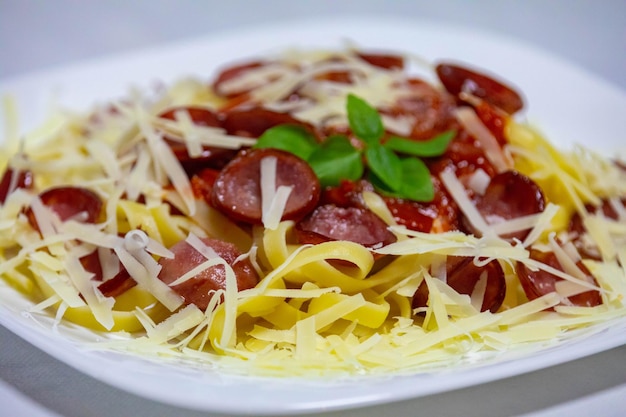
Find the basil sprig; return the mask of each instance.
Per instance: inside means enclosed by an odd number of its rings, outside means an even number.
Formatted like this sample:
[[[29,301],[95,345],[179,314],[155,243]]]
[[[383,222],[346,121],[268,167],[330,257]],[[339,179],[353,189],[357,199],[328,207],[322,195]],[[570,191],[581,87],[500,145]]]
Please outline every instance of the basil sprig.
[[[334,135],[319,143],[311,133],[302,127],[290,125],[280,125],[267,130],[257,141],[254,148],[276,148],[292,153],[307,161],[318,177],[322,186],[336,186],[343,180],[359,180],[368,166],[368,178],[378,191],[390,196],[424,202],[432,201],[434,197],[434,189],[428,168],[420,158],[438,156],[444,153],[457,132],[447,131],[429,140],[419,141],[393,136],[382,142],[385,132],[381,116],[378,111],[361,98],[351,94],[347,98],[347,111],[350,128],[355,136],[363,143],[358,149],[352,145],[348,137],[341,135]]]

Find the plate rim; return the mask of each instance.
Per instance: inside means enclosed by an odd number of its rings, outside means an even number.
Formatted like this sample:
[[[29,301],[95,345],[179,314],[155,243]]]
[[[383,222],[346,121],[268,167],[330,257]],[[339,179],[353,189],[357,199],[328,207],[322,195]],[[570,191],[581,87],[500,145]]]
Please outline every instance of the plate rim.
[[[236,32],[239,39],[260,31],[268,30],[271,25],[261,25],[249,28],[244,31],[232,30],[222,31],[205,37],[157,46],[127,53],[106,56],[34,72],[22,76],[6,78],[0,81],[0,91],[13,84],[27,84],[46,77],[51,73],[56,76],[64,71],[77,72],[86,71],[105,62],[125,60],[130,57],[149,55],[162,55],[179,48],[189,49],[203,44],[216,42],[220,37],[227,37]],[[255,413],[271,414],[306,413],[322,409],[327,410],[336,410],[359,407],[407,399],[446,391],[449,389],[438,389],[420,394],[408,391],[382,398],[368,394],[357,402],[354,398],[347,398],[343,401],[322,404],[323,400],[310,403],[288,404],[280,403],[280,408],[273,408],[266,404],[266,408],[261,410],[255,409]],[[620,89],[607,81],[599,78],[560,58],[551,55],[545,56],[545,51],[532,47],[521,41],[489,32],[430,22],[420,22],[428,29],[446,30],[453,28],[454,32],[478,34],[482,37],[492,38],[494,36],[500,37],[497,43],[511,44],[515,47],[530,48],[532,53],[570,68],[575,72],[591,78],[592,82],[613,89],[617,89],[616,95],[626,102],[626,97]],[[527,370],[510,372],[503,378],[544,368],[543,362],[548,362],[550,366],[591,355],[626,343],[626,335],[622,335],[612,341],[616,345],[606,346],[597,343],[580,352],[572,358],[560,353],[542,355],[543,361],[527,364]],[[415,25],[421,21],[413,19],[383,18],[351,18],[351,25],[369,25],[374,24],[380,27]],[[288,32],[304,26],[331,27],[344,24],[340,18],[321,21],[317,18],[303,20],[281,28],[279,32]],[[0,324],[32,344],[32,340],[38,337],[31,334],[21,334],[20,329],[11,322],[11,316],[6,316],[7,308],[0,305]],[[57,357],[58,352],[51,353],[41,346],[34,344],[40,349],[66,364],[97,379],[119,388],[119,382],[111,381],[110,375],[98,375],[97,371],[90,372],[77,368],[62,358]],[[240,404],[234,406],[211,406],[207,408],[205,403],[193,405],[194,409],[219,412],[251,412]],[[127,391],[155,400],[163,402],[163,398],[158,398],[125,386]],[[189,408],[189,404],[177,403],[175,398],[168,398],[166,403]],[[502,378],[494,375],[491,379],[481,379],[481,384]],[[473,384],[469,383],[455,385],[450,389],[459,389]],[[620,319],[620,325],[626,325],[626,321]],[[38,331],[30,327],[29,331]]]

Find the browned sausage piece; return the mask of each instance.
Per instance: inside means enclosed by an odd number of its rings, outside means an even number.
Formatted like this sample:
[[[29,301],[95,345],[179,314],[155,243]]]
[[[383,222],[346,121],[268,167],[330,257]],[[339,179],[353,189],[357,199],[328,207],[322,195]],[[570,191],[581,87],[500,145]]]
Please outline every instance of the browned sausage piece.
[[[85,212],[87,217],[82,220],[86,223],[95,223],[100,217],[102,206],[102,202],[98,195],[92,191],[85,188],[68,186],[49,189],[40,195],[42,202],[56,213],[61,220],[66,220]]]
[[[247,92],[248,88],[243,88],[237,91],[226,93],[222,90],[222,85],[249,70],[262,67],[265,64],[259,61],[254,61],[252,62],[247,62],[232,66],[221,71],[217,77],[213,84],[213,91],[219,96],[231,98],[240,94]]]
[[[485,191],[484,195],[477,200],[476,207],[488,224],[494,224],[504,220],[508,220],[528,215],[539,213],[543,211],[545,207],[545,201],[542,190],[534,181],[522,174],[516,171],[506,171],[493,177]],[[508,239],[516,238],[522,240],[526,237],[529,231],[525,230],[501,236]],[[478,233],[469,226],[471,232]]]
[[[191,185],[193,193],[196,199],[203,199],[209,204],[211,204],[211,199],[212,189],[217,177],[218,177],[220,171],[214,169],[206,168],[199,171],[191,177]]]
[[[583,236],[586,231],[583,220],[577,211],[572,217],[569,224],[568,229],[573,242],[579,252],[583,257],[598,260],[602,259],[598,248],[594,244],[590,245],[584,241]],[[609,200],[603,199],[600,206],[594,206],[589,204],[585,205],[585,209],[591,214],[595,214],[601,211],[604,217],[614,220],[618,220],[619,214],[612,205]],[[626,199],[622,199],[621,204],[626,206]]]
[[[473,106],[478,117],[488,130],[492,133],[501,147],[505,146],[508,142],[508,140],[505,133],[508,120],[511,117],[503,111],[485,101],[482,101]]]
[[[80,258],[80,262],[85,270],[94,274],[93,279],[98,281],[102,281],[102,268],[101,263],[99,257],[98,251],[94,250],[93,252]]]
[[[395,69],[404,69],[404,58],[401,56],[389,54],[369,53],[363,53],[359,52],[357,55],[362,59],[370,64],[370,65],[390,70]]]
[[[16,188],[32,188],[33,178],[31,171],[16,171],[8,167],[4,173],[0,182],[0,205],[5,203],[7,197],[13,190],[11,189],[12,185]],[[17,175],[17,178],[12,178]]]
[[[82,187],[64,186],[49,189],[40,194],[40,198],[43,204],[49,208],[58,215],[61,220],[64,221],[79,215],[84,215],[85,217],[76,219],[86,223],[96,223],[100,218],[102,206],[102,202],[98,195],[92,191]],[[31,209],[28,209],[26,214],[32,227],[38,229],[38,226],[34,215]]]
[[[93,274],[93,280],[100,281],[98,288],[105,297],[117,297],[127,290],[134,287],[137,283],[130,275],[123,265],[119,262],[119,272],[113,277],[103,282],[103,272],[98,251],[94,250],[93,252],[80,258],[80,262],[85,270]]]
[[[469,257],[463,257],[449,256],[447,260],[447,284],[460,294],[471,295],[473,292],[483,272],[487,272],[487,283],[481,307],[481,311],[487,311],[496,312],[501,306],[505,296],[506,290],[506,284],[503,270],[498,261],[494,260],[483,266],[478,266],[474,264],[473,258]],[[422,307],[427,305],[429,292],[426,282],[422,282],[415,294],[413,298],[413,308]]]
[[[440,230],[458,230],[458,209],[441,184],[438,178],[434,178],[435,198],[431,203],[424,203],[392,197],[383,196],[386,205],[397,223],[415,231],[430,232],[436,219]],[[322,191],[321,204],[334,204],[340,207],[357,207],[366,208],[362,195],[363,191],[374,191],[374,186],[365,179],[356,181],[342,180],[338,186],[327,187]]]
[[[259,107],[243,110],[232,110],[225,113],[222,126],[229,134],[253,138],[258,138],[267,130],[276,126],[286,124],[302,126],[312,132],[314,131],[312,126],[296,119],[287,113],[283,113],[270,110]]]
[[[287,201],[282,220],[299,220],[314,209],[319,199],[321,192],[319,181],[316,175],[307,162],[290,153],[274,149],[267,148],[243,151],[220,172],[213,186],[212,193],[212,202],[215,207],[233,219],[252,224],[260,224],[262,220],[262,199],[260,183],[260,170],[261,162],[264,158],[273,157],[277,158],[276,175],[276,189],[280,186],[294,186]]]
[[[516,271],[525,293],[530,301],[544,295],[555,291],[555,284],[563,279],[548,272],[541,270],[533,271],[525,265],[518,262],[516,266]],[[586,306],[588,307],[600,305],[602,301],[600,293],[595,290],[590,290],[567,298],[575,306]],[[541,262],[554,268],[562,271],[563,269],[554,252],[543,252],[536,250],[531,250],[530,258]],[[596,283],[591,274],[581,261],[576,265]]]
[[[446,92],[436,89],[430,84],[420,79],[409,79],[403,86],[404,93],[389,109],[384,108],[380,109],[381,113],[395,118],[400,117],[407,117],[412,123],[410,138],[417,140],[428,140],[441,133],[448,130],[458,129],[458,125],[453,112],[456,107],[455,98]]]
[[[357,207],[340,207],[330,204],[317,207],[307,218],[296,224],[296,234],[299,242],[303,244],[314,244],[334,240],[345,240],[355,242],[367,247],[383,246],[395,242],[396,238],[388,229],[388,225],[368,209]]]
[[[110,279],[100,284],[98,288],[104,296],[111,297],[116,297],[122,294],[137,285],[136,281],[132,278],[126,269],[122,266],[120,271],[117,275]]]
[[[203,311],[206,307],[212,296],[211,292],[226,288],[226,275],[224,266],[218,265],[206,269],[185,282],[171,288],[184,298],[186,304],[194,304]],[[207,260],[203,255],[184,240],[175,244],[169,249],[174,253],[174,258],[161,258],[159,263],[162,267],[158,277],[166,284],[170,284],[189,271]],[[259,277],[251,263],[247,258],[243,260],[236,260],[241,254],[234,244],[211,238],[202,238],[203,243],[213,249],[218,256],[222,258],[233,268],[237,281],[238,290],[253,288],[259,282]]]
[[[168,109],[159,115],[159,117],[171,120],[176,120],[176,113],[180,111],[186,111],[189,115],[190,118],[195,125],[209,127],[220,127],[220,122],[216,114],[208,108],[189,106],[181,106]]]
[[[165,140],[183,166],[186,171],[190,176],[194,173],[203,168],[209,167],[214,168],[221,168],[236,155],[237,151],[235,150],[211,146],[203,146],[201,154],[193,158],[188,154],[187,145],[183,142],[166,135]],[[159,115],[160,118],[171,120],[176,120],[176,113],[179,111],[186,111],[193,123],[198,126],[211,127],[221,127],[221,122],[216,114],[209,109],[201,107],[179,107],[171,108]]]
[[[488,76],[461,66],[452,64],[441,63],[436,66],[436,72],[447,91],[456,96],[463,91],[470,93],[475,96],[480,98],[497,107],[509,114],[513,114],[523,108],[523,101],[519,94],[509,87],[498,81]]]

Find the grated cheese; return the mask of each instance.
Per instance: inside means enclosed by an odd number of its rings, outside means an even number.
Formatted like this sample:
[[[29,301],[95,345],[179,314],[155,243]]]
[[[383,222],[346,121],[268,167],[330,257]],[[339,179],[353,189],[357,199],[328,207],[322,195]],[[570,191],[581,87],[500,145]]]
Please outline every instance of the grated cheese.
[[[91,279],[93,274],[86,271],[80,262],[78,257],[70,255],[65,260],[65,267],[69,277],[76,288],[85,299],[87,304],[97,321],[107,330],[111,330],[114,324],[112,309],[116,299],[109,297],[103,297]]]
[[[145,288],[152,294],[166,307],[171,311],[174,311],[183,304],[183,299],[160,280],[157,278],[159,267],[151,256],[146,252],[144,248],[137,245],[137,241],[131,237],[130,239],[124,239],[124,245],[117,245],[114,250],[121,262],[134,280],[141,286]]]
[[[265,228],[273,230],[277,228],[283,215],[289,196],[294,187],[281,185],[277,189],[276,184],[276,177],[277,161],[276,157],[265,157],[261,160],[260,169],[260,180],[262,204],[262,221]]]
[[[145,136],[155,168],[157,175],[162,171],[165,172],[185,204],[188,213],[192,215],[195,211],[195,199],[191,187],[190,181],[180,163],[169,146],[164,141],[161,135],[157,133],[150,123],[148,115],[140,108],[136,108],[136,115],[141,133]],[[161,178],[160,183],[166,183]]]
[[[490,182],[490,177],[483,169],[479,168],[469,177],[468,185],[473,191],[479,195],[484,195],[485,191],[488,186]]]
[[[512,167],[512,162],[507,159],[496,139],[493,135],[480,120],[472,108],[465,107],[461,107],[455,110],[456,118],[461,124],[474,138],[478,140],[481,145],[485,150],[485,154],[487,158],[498,172],[506,171]]]
[[[460,208],[463,213],[474,227],[484,234],[489,234],[492,230],[475,206],[469,198],[462,184],[458,179],[452,170],[445,170],[439,175],[446,188]]]
[[[478,311],[480,311],[483,304],[485,294],[487,287],[487,281],[488,275],[486,271],[483,271],[480,276],[470,296],[472,306]]]

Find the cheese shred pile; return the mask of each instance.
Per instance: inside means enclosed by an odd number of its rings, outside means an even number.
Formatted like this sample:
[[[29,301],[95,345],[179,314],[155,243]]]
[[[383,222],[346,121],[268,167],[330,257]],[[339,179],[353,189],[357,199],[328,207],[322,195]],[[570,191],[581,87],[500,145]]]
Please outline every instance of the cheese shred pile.
[[[456,231],[423,234],[398,225],[378,194],[365,192],[363,198],[369,208],[388,224],[397,241],[372,250],[354,242],[334,241],[304,246],[293,242],[294,222],[279,220],[292,188],[273,186],[276,160],[262,161],[263,225],[246,229],[194,195],[192,184],[166,137],[178,137],[191,157],[200,155],[204,145],[235,149],[253,145],[256,140],[228,134],[224,129],[195,125],[185,110],[170,121],[156,115],[177,106],[201,106],[218,111],[225,102],[198,80],[188,78],[171,85],[159,100],[148,100],[135,90],[126,98],[81,114],[66,112],[57,114],[33,135],[6,141],[0,159],[1,172],[32,172],[34,186],[21,188],[13,177],[5,202],[0,207],[0,278],[33,303],[29,313],[37,320],[51,319],[54,326],[80,326],[101,336],[90,348],[122,351],[153,358],[171,358],[239,373],[276,376],[345,375],[398,372],[411,372],[466,363],[516,349],[550,345],[626,316],[626,172],[613,162],[581,146],[565,152],[548,143],[534,128],[509,120],[505,152],[488,153],[496,166],[513,166],[543,188],[548,204],[539,214],[491,224],[484,219],[468,198],[464,183],[451,171],[444,171],[440,179],[466,218],[481,232],[481,238]],[[222,93],[252,88],[251,99],[310,123],[341,124],[345,119],[345,94],[355,93],[377,108],[401,98],[399,71],[379,71],[354,57],[336,63],[321,52],[308,54],[292,52],[284,58],[287,65],[267,65],[221,84]],[[226,287],[214,292],[205,311],[189,303],[159,278],[160,259],[173,257],[170,247],[184,240],[206,259],[174,282],[180,284],[206,269],[219,266],[225,269]],[[505,271],[506,292],[502,306],[496,312],[480,311],[487,284],[483,275],[470,295],[457,293],[445,280],[447,257],[470,257],[477,266],[496,259]],[[103,201],[102,218],[91,224],[79,216],[61,221],[38,196],[46,189],[70,185],[91,189]],[[254,288],[239,290],[232,267],[201,241],[207,236],[233,243],[254,266],[261,280]],[[530,269],[548,271],[562,279],[553,291],[529,301],[514,270],[518,262]],[[293,88],[321,73],[349,71],[360,77],[352,83],[338,86],[320,79],[305,86],[311,102],[281,100]],[[588,231],[579,240],[594,257],[582,260],[595,282],[579,269],[580,255],[568,237],[567,224],[576,212]],[[104,296],[98,285],[115,277],[123,266],[137,285],[116,296]],[[593,307],[569,306],[566,298],[589,290],[599,291],[603,303]],[[530,258],[531,249],[554,251],[563,268],[559,270]],[[96,255],[102,267],[102,282],[96,281],[80,259]],[[385,116],[385,125],[399,134],[406,134],[410,121]],[[414,308],[412,298],[424,282],[428,289],[428,305]],[[462,123],[481,124],[470,107],[457,114]],[[503,235],[521,230],[531,230],[523,241],[502,239]],[[302,71],[294,71],[293,62],[326,62]],[[609,203],[618,218],[588,208]],[[479,191],[486,185],[478,170],[470,184]]]

